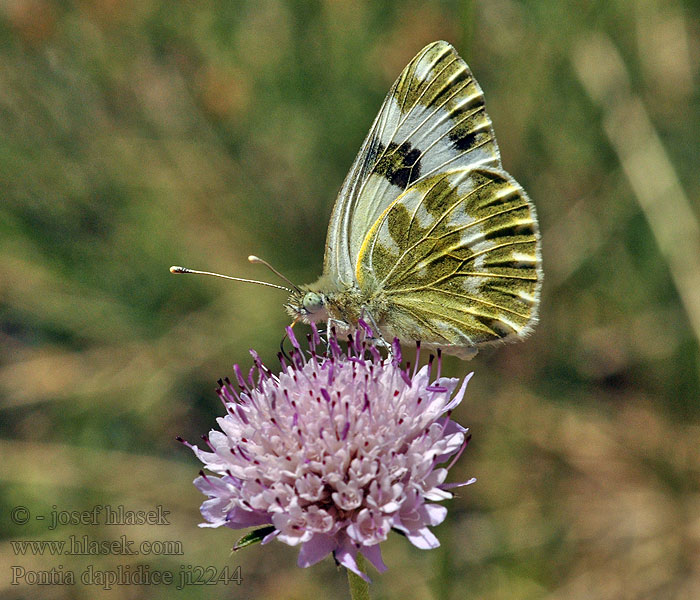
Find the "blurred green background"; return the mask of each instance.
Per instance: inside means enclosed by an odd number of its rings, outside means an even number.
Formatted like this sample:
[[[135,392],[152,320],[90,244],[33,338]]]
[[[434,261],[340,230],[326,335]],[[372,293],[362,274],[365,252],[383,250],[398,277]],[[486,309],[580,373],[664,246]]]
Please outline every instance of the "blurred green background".
[[[484,352],[469,363],[448,359],[445,370],[454,377],[477,371],[455,419],[472,429],[473,441],[449,477],[455,482],[475,475],[479,481],[448,502],[449,518],[436,532],[443,546],[423,553],[397,535],[382,546],[390,570],[371,586],[375,598],[700,599],[700,236],[699,232],[700,10],[698,3],[672,0],[614,1],[252,1],[4,0],[0,5],[0,529],[0,598],[172,598],[268,598],[347,597],[345,578],[328,559],[306,571],[295,567],[297,550],[278,543],[230,554],[237,532],[197,528],[201,496],[191,484],[200,464],[174,437],[197,441],[224,411],[212,388],[234,363],[251,364],[247,349],[254,346],[271,366],[287,319],[283,292],[206,278],[171,276],[171,263],[272,281],[266,270],[245,261],[251,252],[266,258],[296,283],[310,282],[320,273],[327,222],[336,193],[392,81],[423,44],[443,38],[455,45],[482,84],[507,168],[536,202],[542,228],[545,277],[540,324],[527,342]],[[37,570],[111,569],[140,563],[178,575],[181,565],[241,566],[241,586],[118,586],[108,594],[93,585],[11,586],[11,566]],[[180,540],[183,556],[18,556],[11,540],[66,540],[71,535],[101,539]],[[63,526],[53,531],[32,517],[56,510],[88,510],[97,503],[144,511],[159,505],[170,511],[170,526]],[[9,511],[20,504],[32,512],[28,525],[12,524]]]

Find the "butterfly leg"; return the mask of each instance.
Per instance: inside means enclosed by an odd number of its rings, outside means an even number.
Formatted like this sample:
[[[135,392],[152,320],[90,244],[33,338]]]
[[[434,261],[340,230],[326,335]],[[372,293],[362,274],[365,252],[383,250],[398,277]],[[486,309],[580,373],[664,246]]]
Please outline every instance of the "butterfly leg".
[[[372,340],[376,342],[376,344],[387,349],[388,354],[393,357],[393,350],[392,346],[383,336],[379,327],[377,323],[371,314],[367,311],[363,309],[362,314],[362,318],[367,318],[371,325],[374,336]]]
[[[348,331],[349,327],[347,323],[343,321],[329,317],[327,321],[327,325],[325,333],[326,339],[326,346],[330,338],[334,329],[335,329],[335,335],[338,336],[347,331]]]

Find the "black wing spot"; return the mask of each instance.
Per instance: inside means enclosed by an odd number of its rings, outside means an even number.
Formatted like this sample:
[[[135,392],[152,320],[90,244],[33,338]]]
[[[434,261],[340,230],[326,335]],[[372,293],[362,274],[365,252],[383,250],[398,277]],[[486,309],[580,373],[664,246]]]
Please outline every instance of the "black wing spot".
[[[456,132],[455,131],[456,135],[450,134],[450,138],[454,146],[457,150],[462,151],[472,148],[476,145],[476,141],[478,136],[478,132],[466,132],[462,133]]]
[[[478,146],[482,145],[490,140],[491,136],[490,132],[484,130],[472,131],[465,128],[455,128],[447,135],[455,148],[460,151],[465,151],[473,149]]]
[[[412,148],[410,142],[405,142],[400,146],[393,142],[381,153],[381,157],[375,167],[375,172],[383,176],[392,184],[404,189],[419,178],[421,170],[420,157],[422,153],[418,148]]]

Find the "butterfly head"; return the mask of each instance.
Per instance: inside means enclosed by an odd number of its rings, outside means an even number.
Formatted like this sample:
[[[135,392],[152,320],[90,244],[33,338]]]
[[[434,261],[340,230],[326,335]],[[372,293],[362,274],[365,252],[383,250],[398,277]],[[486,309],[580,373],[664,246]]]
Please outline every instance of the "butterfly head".
[[[327,305],[327,301],[326,296],[322,293],[303,289],[299,291],[294,290],[290,294],[288,301],[285,305],[286,309],[293,318],[301,320],[307,323],[325,320],[328,318]]]

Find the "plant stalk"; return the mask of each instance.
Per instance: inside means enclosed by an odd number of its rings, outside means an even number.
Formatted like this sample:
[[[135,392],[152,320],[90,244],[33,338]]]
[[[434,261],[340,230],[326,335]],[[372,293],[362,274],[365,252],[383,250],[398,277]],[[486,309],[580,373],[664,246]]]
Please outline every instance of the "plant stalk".
[[[370,600],[369,589],[369,584],[363,579],[350,570],[347,569],[351,600]],[[363,555],[358,552],[356,556],[356,561],[359,571],[366,572],[366,563]]]

